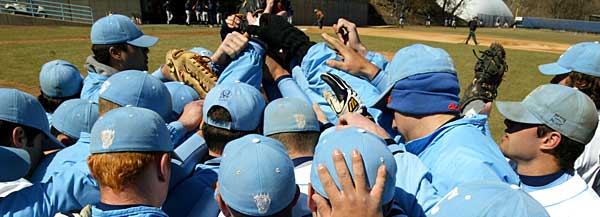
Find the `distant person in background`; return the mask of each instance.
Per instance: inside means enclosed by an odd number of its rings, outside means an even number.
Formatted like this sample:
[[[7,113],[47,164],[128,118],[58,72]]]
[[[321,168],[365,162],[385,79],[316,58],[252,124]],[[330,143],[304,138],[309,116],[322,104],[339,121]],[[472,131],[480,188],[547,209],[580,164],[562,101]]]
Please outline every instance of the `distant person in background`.
[[[190,0],[187,0],[184,6],[185,7],[186,19],[186,25],[190,25],[190,22],[191,14],[193,6]]]
[[[196,0],[193,7],[193,10],[195,14],[196,18],[198,22],[198,24],[201,24],[201,5],[200,0]]]
[[[404,14],[402,11],[400,14],[399,20],[399,24],[402,29],[404,26],[405,19]]]
[[[451,25],[455,30],[457,26],[456,22],[456,18],[454,16],[451,21]]]
[[[215,25],[216,21],[216,4],[214,0],[209,0],[208,5],[208,17],[209,27],[211,28]]]
[[[287,11],[287,19],[290,24],[293,24],[293,14],[294,12],[290,1],[285,1],[284,5]]]
[[[208,4],[206,0],[202,0],[201,7],[201,22],[206,25],[208,25],[208,19],[209,21],[208,14]]]
[[[496,18],[495,27],[500,28],[501,26],[500,27],[501,22],[500,21],[500,17],[498,17]]]
[[[431,26],[431,16],[429,15],[427,15],[426,22],[425,24],[427,29],[428,28]]]
[[[324,17],[325,16],[323,12],[322,11],[318,9],[314,9],[314,11],[316,19],[316,25],[319,26],[319,29],[322,29]]]
[[[216,3],[216,23],[221,26],[223,19],[224,8],[220,1],[217,0]]]
[[[467,39],[465,43],[466,45],[470,41],[471,37],[477,46],[478,44],[478,43],[476,39],[476,35],[475,32],[477,28],[479,25],[478,17],[473,17],[473,19],[472,20],[468,22],[469,30],[469,34]]]
[[[170,1],[167,0],[163,5],[164,10],[165,9],[167,17],[167,24],[171,24],[170,23],[173,18],[172,10],[172,6],[170,2]]]

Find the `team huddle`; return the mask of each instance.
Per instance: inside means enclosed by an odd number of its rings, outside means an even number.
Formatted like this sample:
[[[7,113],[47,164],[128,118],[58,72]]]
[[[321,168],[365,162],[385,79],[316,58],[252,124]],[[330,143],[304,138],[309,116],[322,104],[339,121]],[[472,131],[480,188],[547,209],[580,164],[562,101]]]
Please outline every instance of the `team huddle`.
[[[474,79],[461,98],[457,70],[451,57],[445,50],[421,44],[411,45],[398,50],[390,62],[361,43],[355,24],[342,18],[332,26],[337,37],[321,34],[325,42],[316,43],[284,17],[269,13],[254,16],[250,14],[227,16],[222,42],[214,53],[204,48],[174,49],[167,53],[164,65],[148,74],[148,51],[160,39],[145,34],[127,17],[115,14],[98,19],[91,28],[92,54],[86,58],[84,79],[76,67],[63,60],[53,60],[43,65],[40,74],[40,95],[36,97],[16,89],[0,87],[0,214],[4,216],[366,216],[530,216],[593,216],[600,213],[600,176],[600,135],[595,135],[598,123],[600,96],[600,43],[584,42],[572,46],[556,62],[539,66],[539,72],[549,76],[550,83],[539,86],[520,102],[495,102],[498,87],[509,64],[503,47],[495,42],[476,59]],[[494,104],[504,118],[505,132],[499,145],[492,139],[488,119]]]

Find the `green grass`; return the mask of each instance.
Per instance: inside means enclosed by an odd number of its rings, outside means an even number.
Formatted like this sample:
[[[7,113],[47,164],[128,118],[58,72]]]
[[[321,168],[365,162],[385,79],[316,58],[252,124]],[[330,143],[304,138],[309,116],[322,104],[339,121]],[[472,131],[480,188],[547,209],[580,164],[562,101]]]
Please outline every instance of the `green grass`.
[[[86,56],[91,55],[89,37],[90,27],[27,27],[3,26],[0,30],[0,44],[5,52],[0,52],[0,64],[4,67],[0,72],[0,77],[5,81],[14,82],[32,86],[39,86],[38,76],[40,68],[44,63],[56,59],[64,59],[74,64],[86,75],[83,67]],[[499,91],[499,100],[520,100],[538,85],[548,82],[550,78],[541,75],[537,69],[537,65],[555,61],[560,55],[507,49],[507,55],[509,70]],[[159,44],[151,48],[149,55],[149,68],[151,72],[164,62],[164,54],[168,49],[175,48],[205,47],[212,50],[216,49],[220,41],[218,29],[213,29],[172,25],[145,25],[142,30],[147,34],[160,36]],[[452,56],[458,69],[461,86],[466,87],[473,77],[473,69],[475,60],[472,49],[477,47],[453,44],[425,42],[410,40],[364,36],[360,37],[370,50],[394,52],[403,47],[416,43],[421,43],[445,49]],[[587,41],[597,37],[596,35],[553,32],[548,31],[480,29],[478,33],[505,37],[571,43],[579,41]],[[494,137],[498,139],[504,129],[501,116],[494,110],[492,114],[490,123]],[[466,29],[431,28],[427,31],[435,31],[462,34],[466,34]],[[311,40],[322,41],[319,35],[310,33]],[[408,27],[409,29],[420,30],[425,29],[420,27]]]

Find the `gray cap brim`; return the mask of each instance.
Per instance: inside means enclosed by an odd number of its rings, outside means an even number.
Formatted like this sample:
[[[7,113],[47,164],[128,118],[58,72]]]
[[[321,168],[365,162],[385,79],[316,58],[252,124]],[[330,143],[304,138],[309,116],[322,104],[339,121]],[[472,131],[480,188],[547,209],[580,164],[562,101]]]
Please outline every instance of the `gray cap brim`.
[[[145,35],[143,35],[139,37],[138,38],[127,42],[128,44],[133,45],[139,47],[150,47],[156,44],[158,40],[158,38],[156,37]]]
[[[30,157],[28,153],[23,149],[21,149],[1,146],[0,149],[0,160],[1,158],[0,167],[0,182],[4,182],[13,181],[17,180],[23,177],[28,173],[30,166]]]
[[[572,71],[561,66],[557,63],[549,63],[551,64],[547,64],[539,65],[538,68],[541,73],[547,75],[556,75],[565,74],[570,72]]]
[[[521,102],[517,102],[497,101],[496,104],[498,110],[505,118],[515,122],[523,123],[528,124],[541,124],[543,123],[534,116]]]

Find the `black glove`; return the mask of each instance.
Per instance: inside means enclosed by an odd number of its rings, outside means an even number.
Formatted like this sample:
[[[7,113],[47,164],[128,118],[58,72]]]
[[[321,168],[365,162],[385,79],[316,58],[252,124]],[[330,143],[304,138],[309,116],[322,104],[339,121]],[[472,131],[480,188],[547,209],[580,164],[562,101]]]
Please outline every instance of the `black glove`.
[[[284,17],[271,14],[262,14],[260,18],[258,27],[250,26],[247,28],[247,32],[251,35],[256,35],[263,41],[268,44],[269,47],[273,49],[277,49],[281,48],[291,59],[295,59],[300,63],[310,47],[316,43],[310,41],[310,38],[303,32],[289,23],[287,21]]]

